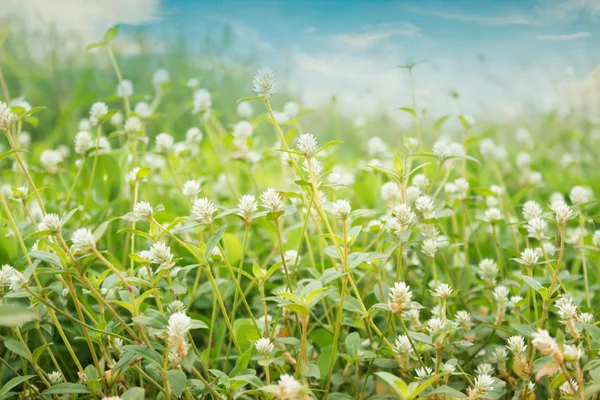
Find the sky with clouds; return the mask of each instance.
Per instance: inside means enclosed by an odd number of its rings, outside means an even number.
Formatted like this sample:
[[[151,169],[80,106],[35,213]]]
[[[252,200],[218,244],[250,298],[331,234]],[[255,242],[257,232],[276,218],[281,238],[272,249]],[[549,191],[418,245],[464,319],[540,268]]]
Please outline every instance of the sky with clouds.
[[[40,16],[65,20],[69,29],[79,29],[89,34],[114,22],[146,25],[157,34],[183,30],[189,37],[201,39],[207,33],[219,34],[227,27],[235,34],[233,52],[240,56],[254,55],[277,72],[284,87],[291,88],[309,107],[325,102],[335,93],[343,109],[354,113],[385,109],[390,111],[410,104],[410,88],[406,71],[397,67],[409,61],[425,61],[415,68],[418,103],[435,114],[456,112],[504,118],[522,113],[591,103],[598,109],[600,87],[600,0],[329,0],[110,0],[54,0],[52,9],[62,11],[48,14],[44,9],[49,2],[42,0],[25,0]],[[2,0],[8,4],[21,5],[23,0]],[[459,102],[453,101],[452,92],[459,92]]]

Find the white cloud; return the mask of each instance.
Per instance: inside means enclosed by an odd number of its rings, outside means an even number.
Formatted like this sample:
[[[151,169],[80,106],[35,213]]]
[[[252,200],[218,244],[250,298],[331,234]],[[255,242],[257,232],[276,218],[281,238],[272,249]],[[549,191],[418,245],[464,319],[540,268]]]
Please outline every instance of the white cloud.
[[[540,13],[544,16],[551,19],[571,19],[575,18],[579,15],[582,14],[594,17],[600,16],[600,0],[538,0]]]
[[[592,35],[588,32],[576,32],[578,33],[566,34],[556,35],[542,34],[536,35],[536,38],[541,40],[545,40],[564,41],[577,39],[584,38],[591,36]]]
[[[412,7],[408,11],[424,15],[432,16],[444,19],[454,20],[487,25],[495,25],[499,26],[506,25],[537,25],[537,22],[527,17],[519,15],[495,16],[483,15],[463,14],[450,12],[431,10]]]
[[[404,22],[396,22],[394,23],[386,23],[375,25],[367,25],[362,27],[360,33],[346,34],[339,34],[334,36],[334,41],[344,45],[348,45],[361,48],[368,47],[382,40],[393,36],[420,37],[422,36],[420,28],[412,24]]]

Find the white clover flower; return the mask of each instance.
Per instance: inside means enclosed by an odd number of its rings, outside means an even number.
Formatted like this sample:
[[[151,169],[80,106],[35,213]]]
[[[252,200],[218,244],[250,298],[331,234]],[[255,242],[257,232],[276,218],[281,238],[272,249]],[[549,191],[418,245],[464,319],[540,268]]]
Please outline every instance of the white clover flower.
[[[88,152],[87,151],[93,147],[93,139],[90,133],[86,131],[81,131],[75,136],[74,147],[76,153],[84,155]]]
[[[336,218],[343,220],[347,219],[350,215],[351,211],[351,207],[350,203],[346,200],[341,199],[332,204],[332,211]]]
[[[182,189],[182,193],[186,196],[191,197],[195,197],[200,191],[200,182],[196,180],[187,180],[184,184]]]
[[[584,351],[580,348],[574,345],[566,344],[565,343],[563,350],[564,356],[566,360],[571,361],[577,361],[581,359],[584,355]]]
[[[292,376],[287,374],[284,374],[279,377],[278,388],[276,393],[281,399],[290,400],[303,400],[306,395],[306,390],[303,385],[299,382]]]
[[[410,204],[414,204],[416,200],[421,194],[420,190],[417,188],[413,186],[406,187],[405,198],[406,203]]]
[[[415,213],[414,213],[409,205],[402,203],[394,207],[392,214],[400,226],[400,230],[407,230],[414,221],[416,217]]]
[[[400,313],[406,309],[407,309],[411,306],[412,293],[409,286],[404,282],[396,282],[389,290],[389,294],[390,300],[389,305],[391,309],[394,313]]]
[[[296,102],[291,101],[284,103],[283,112],[290,118],[294,118],[298,115],[300,111],[300,107],[299,106]]]
[[[557,224],[564,226],[572,217],[572,211],[571,207],[563,203],[556,206],[553,211],[555,212],[555,216]]]
[[[139,117],[143,119],[145,119],[151,116],[152,114],[152,110],[147,102],[141,101],[135,105],[134,109],[134,113]]]
[[[239,121],[234,127],[233,132],[233,136],[236,138],[241,139],[245,139],[251,136],[253,132],[253,128],[251,123],[247,121]]]
[[[380,138],[376,136],[372,136],[374,137],[369,138],[367,145],[368,150],[368,154],[373,158],[386,157],[389,152],[389,148],[387,144]]]
[[[27,283],[27,280],[23,274],[18,271],[14,269],[13,269],[12,273],[9,278],[10,279],[10,283],[9,288],[11,291],[17,291],[24,287]]]
[[[507,339],[507,346],[506,346],[510,351],[512,353],[516,355],[520,355],[524,354],[527,348],[524,338],[521,336],[512,336]]]
[[[250,223],[254,219],[254,215],[258,210],[258,205],[256,201],[255,196],[251,195],[244,195],[239,198],[238,205],[239,210],[238,215],[242,217],[246,223]]]
[[[415,371],[416,374],[419,379],[424,379],[424,378],[429,376],[432,375],[433,371],[431,368],[427,367],[424,367],[420,368],[416,368]]]
[[[182,338],[186,338],[187,334],[191,328],[191,318],[184,313],[180,312],[176,312],[170,316],[168,322],[167,333],[169,337]]]
[[[516,295],[518,296],[511,296],[507,305],[508,305],[508,307],[516,308],[519,302],[523,300],[523,298],[524,297]]]
[[[253,115],[254,111],[253,108],[249,102],[245,101],[241,102],[237,105],[237,115],[243,118],[249,118]]]
[[[446,159],[452,155],[452,150],[448,141],[444,140],[439,140],[433,144],[432,151],[434,155],[438,158],[439,163],[443,163]]]
[[[168,153],[171,149],[172,148],[174,143],[174,139],[173,136],[167,133],[161,133],[156,136],[155,140],[156,146],[156,151],[162,153]]]
[[[584,324],[593,324],[594,322],[594,318],[593,314],[589,313],[581,313],[578,318],[581,323]]]
[[[537,202],[533,201],[527,201],[523,206],[522,210],[524,218],[528,221],[535,218],[540,218],[542,215],[542,211],[541,207]]]
[[[275,86],[276,86],[275,74],[273,70],[269,68],[261,68],[255,73],[253,80],[253,90],[259,95],[263,97],[268,98],[274,93],[276,92]]]
[[[494,289],[493,294],[493,298],[501,305],[506,305],[508,302],[509,296],[510,294],[508,288],[505,286],[498,286]]]
[[[449,362],[446,362],[446,363],[442,365],[442,372],[448,374],[452,374],[454,373],[456,369],[456,365]]]
[[[495,261],[491,259],[487,258],[480,261],[479,265],[480,271],[480,278],[484,281],[495,286],[496,278],[499,272]]]
[[[425,255],[429,257],[434,257],[438,249],[438,243],[436,239],[432,239],[428,238],[429,239],[425,239],[422,243],[422,250]]]
[[[161,269],[168,270],[172,268],[174,264],[173,261],[173,256],[171,250],[169,246],[161,242],[155,242],[151,247],[149,251],[149,258],[151,263],[155,264],[159,264]]]
[[[442,299],[445,299],[453,294],[453,290],[452,289],[448,284],[444,283],[438,283],[435,289],[434,294],[437,298],[438,297]]]
[[[80,228],[73,232],[71,238],[73,251],[76,253],[85,253],[89,252],[95,248],[95,239],[93,234],[91,230],[87,228]]]
[[[401,355],[406,355],[412,353],[413,351],[412,347],[408,338],[406,335],[400,335],[396,338],[395,343],[395,351]]]
[[[262,207],[266,209],[269,212],[275,213],[283,210],[284,204],[282,199],[280,195],[274,188],[269,188],[263,192],[260,196],[260,200]]]
[[[527,248],[522,252],[521,253],[521,259],[524,265],[525,265],[530,268],[537,264],[538,259],[539,255],[534,249]]]
[[[11,109],[7,103],[0,101],[0,131],[4,132],[8,132],[13,122],[17,119],[17,115],[13,113]]]
[[[62,224],[60,218],[57,214],[50,213],[43,216],[41,221],[39,225],[39,230],[41,231],[46,230],[50,230],[54,232],[59,232],[61,228]]]
[[[437,317],[433,317],[427,321],[427,330],[428,330],[430,334],[434,334],[439,331],[445,326],[444,321]]]
[[[133,95],[134,91],[133,85],[131,81],[129,80],[122,80],[117,86],[117,96],[120,97],[129,97]]]
[[[12,278],[13,274],[15,273],[15,269],[11,266],[7,264],[3,264],[0,270],[0,289],[1,289],[10,285]]]
[[[55,150],[44,150],[40,156],[40,162],[43,167],[51,174],[55,174],[57,171],[57,165],[63,161],[63,157],[61,153]]]
[[[468,388],[467,391],[468,399],[471,400],[483,398],[489,392],[493,390],[494,380],[489,374],[480,374],[475,378],[473,387]]]
[[[167,309],[167,310],[169,314],[180,313],[184,313],[184,315],[186,311],[186,307],[184,303],[178,300],[175,300],[168,304]]]
[[[213,222],[212,215],[218,211],[217,207],[209,199],[205,197],[206,198],[201,198],[194,201],[191,212],[193,219],[207,225],[211,225]]]
[[[202,88],[195,91],[193,95],[193,113],[196,114],[200,112],[205,112],[209,111],[212,105],[212,100],[210,92],[206,89]]]
[[[532,345],[538,349],[542,354],[547,356],[551,356],[560,360],[563,358],[562,353],[556,341],[549,335],[548,331],[542,329],[538,329],[538,331],[533,334],[532,339]]]
[[[96,102],[91,106],[90,113],[90,122],[94,125],[98,125],[99,121],[102,117],[108,113],[108,108],[106,104],[102,102]]]
[[[586,187],[578,186],[574,186],[571,190],[569,194],[570,199],[573,204],[582,204],[591,201],[593,197],[593,193],[591,189]]]
[[[579,389],[578,383],[572,378],[570,380],[563,383],[559,388],[561,394],[567,396],[571,395],[575,395]]]
[[[131,183],[137,181],[137,175],[141,168],[137,167],[136,167],[129,172],[125,175],[125,178],[126,182]]]
[[[542,218],[536,217],[538,218],[533,218],[529,220],[526,228],[527,228],[528,233],[532,236],[540,239],[544,236],[544,232],[546,227],[546,221]]]
[[[79,121],[78,126],[79,131],[89,131],[91,130],[93,125],[92,124],[90,120],[86,118],[84,118]]]
[[[269,338],[259,338],[254,344],[256,349],[258,353],[264,356],[269,356],[274,350],[274,345]]]
[[[126,121],[125,122],[124,128],[124,132],[128,134],[134,134],[138,132],[142,129],[142,123],[140,119],[138,117],[132,116],[133,117],[128,117]]]
[[[164,69],[159,69],[154,72],[152,79],[152,83],[156,86],[161,86],[170,82],[170,76],[168,71]]]
[[[203,138],[203,134],[201,130],[197,127],[190,127],[186,132],[186,141],[189,143],[197,144],[201,142]]]
[[[139,201],[134,205],[133,210],[133,214],[139,219],[145,220],[151,217],[153,213],[153,208],[149,202],[143,201]]]
[[[503,347],[496,347],[492,353],[492,355],[491,360],[497,364],[501,364],[505,363],[508,357],[507,350]]]
[[[456,322],[465,330],[470,330],[472,323],[472,318],[470,313],[464,310],[463,310],[456,312],[455,318]]]
[[[48,374],[48,378],[49,382],[53,385],[55,385],[63,381],[63,377],[60,371],[54,371]]]
[[[396,182],[390,182],[392,181],[382,184],[380,191],[382,199],[391,206],[398,204],[401,200],[401,193],[400,188]]]
[[[428,219],[435,218],[435,209],[433,201],[428,195],[423,195],[418,197],[415,201],[415,208],[420,212],[424,219]]]
[[[305,133],[300,135],[297,142],[297,147],[299,151],[303,153],[307,157],[311,157],[318,149],[318,144],[316,139],[314,135],[310,133]]]
[[[493,207],[495,208],[490,208],[485,211],[484,216],[484,220],[489,223],[497,223],[497,222],[502,220],[503,218],[502,212],[497,208]]]
[[[556,306],[558,310],[558,314],[564,324],[568,323],[577,317],[578,311],[576,306],[570,297],[563,297],[558,301],[556,302]]]

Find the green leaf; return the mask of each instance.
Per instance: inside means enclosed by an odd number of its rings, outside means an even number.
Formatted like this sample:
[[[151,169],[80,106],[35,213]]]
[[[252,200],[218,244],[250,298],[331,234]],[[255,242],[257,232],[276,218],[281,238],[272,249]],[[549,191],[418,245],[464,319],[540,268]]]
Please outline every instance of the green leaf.
[[[179,370],[168,370],[165,374],[169,383],[170,388],[174,393],[177,398],[182,394],[185,389],[186,384],[187,380],[187,377],[185,373]]]
[[[4,384],[4,385],[0,390],[0,397],[1,397],[8,393],[11,389],[28,380],[35,376],[36,375],[26,375],[24,376],[20,376],[13,378]]]
[[[394,155],[394,169],[397,175],[399,176],[403,176],[404,172],[404,163],[401,158],[396,155]]]
[[[408,387],[405,382],[401,379],[387,372],[377,372],[374,374],[382,379],[391,386],[394,390],[402,399],[407,398],[409,394]]]
[[[8,339],[10,340],[5,340],[3,343],[6,348],[16,354],[24,358],[29,360],[29,357],[27,351],[19,341],[12,339]]]
[[[44,351],[48,348],[50,344],[44,344],[36,348],[32,354],[32,362],[35,364]]]
[[[263,96],[251,96],[253,97],[248,97],[240,99],[236,101],[235,106],[236,106],[240,103],[246,101],[251,101],[261,99],[263,99]]]
[[[443,385],[437,388],[432,392],[430,393],[435,394],[443,394],[451,397],[452,398],[466,398],[466,395],[459,391],[448,386]]]
[[[416,119],[417,117],[417,115],[414,109],[406,107],[399,107],[401,108],[397,108],[397,110],[406,112],[407,113],[411,115]]]
[[[73,383],[61,383],[54,385],[41,393],[46,395],[55,394],[86,394],[90,393],[89,389],[85,385]]]
[[[360,350],[361,344],[360,335],[356,332],[354,332],[350,334],[345,338],[345,343],[348,353],[352,356],[350,357],[355,358],[357,357]]]
[[[119,32],[119,28],[118,25],[115,25],[108,29],[104,35],[104,41],[105,43],[109,43],[115,38],[116,38]]]
[[[125,392],[120,396],[122,400],[144,400],[145,398],[145,390],[142,388],[138,387],[135,387],[131,388]]]
[[[521,278],[526,284],[534,290],[537,291],[542,288],[542,285],[535,279],[528,276],[522,275]]]
[[[221,240],[228,226],[229,225],[223,225],[210,237],[206,244],[206,257],[209,257],[212,251],[218,244]]]
[[[154,350],[142,345],[127,345],[122,347],[125,350],[129,350],[141,356],[145,359],[158,365],[162,367],[163,360],[160,354]]]
[[[46,252],[44,251],[34,250],[29,252],[30,257],[43,261],[58,267],[62,267],[59,257],[52,253]]]
[[[5,25],[0,31],[0,48],[3,45],[7,37],[8,37],[10,25]]]
[[[86,51],[92,50],[92,49],[101,47],[105,46],[105,43],[101,42],[102,43],[93,43],[86,46]]]
[[[21,305],[13,304],[4,304],[0,306],[0,326],[11,327],[15,326],[19,326],[26,322],[34,320],[38,318],[38,314],[36,312]]]

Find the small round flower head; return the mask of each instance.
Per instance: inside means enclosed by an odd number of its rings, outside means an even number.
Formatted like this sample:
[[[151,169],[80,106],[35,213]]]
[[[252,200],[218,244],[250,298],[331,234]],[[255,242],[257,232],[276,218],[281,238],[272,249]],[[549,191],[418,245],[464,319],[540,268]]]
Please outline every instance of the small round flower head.
[[[387,203],[392,206],[401,202],[401,192],[399,187],[397,183],[389,181],[383,184],[380,190],[382,199]]]
[[[412,353],[413,350],[409,340],[407,336],[405,335],[400,335],[396,338],[395,342],[395,346],[394,348],[397,353],[401,355],[406,355]]]
[[[11,266],[7,264],[4,264],[0,269],[0,289],[1,289],[10,285],[12,277],[15,272],[15,269]]]
[[[580,348],[574,345],[566,344],[565,343],[563,350],[564,356],[567,361],[577,361],[583,357],[584,353],[584,351]]]
[[[191,328],[191,318],[184,313],[180,312],[176,312],[169,317],[168,323],[167,332],[170,337],[185,338],[187,334]]]
[[[577,317],[578,313],[577,308],[570,297],[563,297],[555,303],[558,310],[558,314],[561,319],[562,323],[567,323]]]
[[[110,118],[110,123],[115,127],[120,127],[123,123],[123,115],[120,111],[116,113]]]
[[[527,346],[525,345],[525,341],[523,337],[521,336],[512,336],[507,339],[507,343],[506,347],[510,350],[509,351],[515,355],[520,355],[525,353]]]
[[[572,378],[570,380],[563,383],[559,388],[560,391],[562,395],[566,396],[575,395],[579,389],[578,383]]]
[[[600,230],[596,230],[593,235],[592,240],[593,245],[598,248],[600,248]]]
[[[201,130],[197,127],[190,127],[186,132],[186,141],[189,143],[197,144],[201,142],[203,138],[203,134]]]
[[[262,207],[266,209],[269,212],[278,212],[282,210],[284,206],[283,201],[280,195],[274,188],[269,188],[263,192],[260,196],[260,200]]]
[[[212,100],[210,92],[207,90],[202,88],[197,90],[193,94],[193,113],[195,114],[201,112],[205,112],[209,111],[212,105]]]
[[[428,330],[430,334],[434,334],[440,330],[444,327],[444,321],[437,317],[433,317],[427,321],[427,330]]]
[[[88,131],[81,131],[75,136],[74,145],[75,152],[83,155],[87,153],[87,151],[93,147],[93,139],[91,135]]]
[[[102,102],[97,102],[92,105],[92,106],[90,110],[90,121],[93,125],[97,125],[102,117],[108,113],[108,108],[106,104]]]
[[[152,216],[153,212],[153,209],[150,203],[145,201],[139,201],[134,205],[133,210],[133,214],[139,219],[143,219],[143,220],[147,219]]]
[[[581,313],[579,316],[579,321],[583,324],[593,324],[594,322],[594,318],[593,314],[589,313]]]
[[[521,259],[524,265],[525,265],[530,268],[537,264],[538,259],[539,255],[535,250],[530,248],[526,248],[522,253],[521,251]]]
[[[254,218],[254,214],[258,211],[258,205],[256,201],[255,196],[251,195],[244,195],[240,197],[238,204],[239,211],[238,213],[247,223],[251,222]]]
[[[506,349],[503,347],[497,347],[493,350],[491,360],[496,363],[498,364],[502,364],[507,361],[508,355]]]
[[[239,121],[234,127],[233,132],[233,136],[236,138],[241,139],[245,139],[251,136],[253,131],[253,128],[251,123],[247,121]]]
[[[427,238],[429,239],[425,239],[422,243],[422,250],[425,255],[429,257],[434,257],[438,249],[438,243],[436,239]]]
[[[400,226],[400,230],[406,230],[412,224],[416,217],[415,213],[412,210],[410,206],[404,203],[401,203],[394,207],[392,214],[397,221]]]
[[[409,286],[404,282],[396,282],[393,287],[389,288],[389,294],[390,300],[389,305],[391,309],[394,313],[400,313],[411,305],[412,293]]]
[[[482,398],[489,392],[493,390],[494,380],[489,374],[482,373],[475,378],[473,387],[467,388],[468,399],[478,399]]]
[[[538,329],[538,331],[533,334],[532,339],[532,345],[538,349],[542,354],[548,356],[552,356],[559,359],[562,359],[562,353],[557,343],[554,338],[549,335],[548,331],[542,329]]]
[[[173,256],[170,247],[162,242],[155,242],[151,247],[149,251],[149,256],[151,263],[155,264],[159,264],[161,269],[167,270],[173,268]]]
[[[531,156],[529,153],[525,152],[521,152],[517,155],[516,162],[517,166],[522,169],[530,167],[531,163]]]
[[[156,146],[156,151],[159,152],[164,153],[168,153],[171,149],[172,148],[174,143],[174,139],[173,136],[167,133],[161,133],[156,136],[155,140]]]
[[[442,365],[442,372],[448,374],[452,374],[454,373],[456,369],[456,365],[450,362],[446,362],[446,363]]]
[[[186,311],[186,307],[184,303],[178,300],[175,300],[168,304],[167,309],[167,310],[169,314],[180,313],[185,313]]]
[[[73,232],[71,238],[73,251],[76,253],[86,253],[90,251],[95,248],[95,239],[93,234],[91,230],[87,228],[80,228]]]
[[[499,304],[503,304],[506,305],[508,301],[510,293],[509,292],[508,288],[505,286],[498,286],[494,289],[493,293],[493,297]]]
[[[292,376],[287,374],[284,374],[279,377],[278,386],[276,393],[282,400],[300,400],[304,399],[306,395],[306,391],[303,385]]]
[[[435,289],[434,294],[437,298],[438,297],[442,299],[445,299],[453,294],[453,290],[452,289],[448,284],[444,283],[438,283]]]
[[[142,129],[142,124],[141,120],[137,117],[133,116],[129,117],[128,117],[124,125],[124,129],[125,133],[130,134],[134,134],[138,132]]]
[[[298,115],[300,111],[300,107],[299,106],[296,102],[291,101],[284,103],[283,112],[290,118],[294,118]]]
[[[312,178],[314,177],[314,183],[318,186],[320,186],[321,182],[320,180],[323,172],[323,168],[320,162],[317,158],[310,158],[304,160],[303,164],[303,168],[308,175]]]
[[[170,76],[168,71],[164,69],[159,69],[154,72],[152,79],[152,83],[156,86],[161,86],[169,82],[170,80]]]
[[[418,197],[415,201],[415,208],[420,212],[424,219],[430,219],[435,217],[435,209],[433,201],[428,195],[423,195]]]
[[[211,225],[213,221],[212,217],[215,212],[217,212],[217,208],[207,197],[201,198],[194,201],[191,212],[193,219],[207,225]]]
[[[422,367],[420,368],[416,368],[415,371],[416,374],[419,379],[422,379],[431,375],[432,375],[433,371],[431,368],[427,367]]]
[[[196,196],[200,191],[200,182],[196,180],[187,180],[184,184],[182,190],[182,192],[185,196],[192,197]]]
[[[413,177],[412,182],[412,184],[417,187],[421,190],[425,190],[429,185],[429,179],[423,174],[417,174]]]
[[[135,105],[134,109],[134,113],[139,117],[143,119],[145,119],[151,116],[152,114],[152,110],[147,102],[141,101]]]
[[[571,190],[569,194],[570,199],[573,204],[581,204],[586,203],[592,200],[593,196],[593,192],[589,188],[580,186],[574,186]]]
[[[487,222],[492,223],[496,223],[502,220],[503,218],[502,212],[497,208],[493,207],[486,210],[484,214],[484,220]]]
[[[558,224],[562,226],[564,225],[571,219],[572,215],[572,211],[571,207],[563,203],[558,205],[554,208],[555,216],[557,224]]]
[[[237,110],[237,115],[243,118],[249,118],[253,115],[254,111],[253,108],[249,102],[245,101],[238,103]]]
[[[57,214],[50,213],[43,216],[41,221],[39,225],[39,230],[43,231],[44,230],[49,230],[53,232],[59,232],[62,224],[60,218]]]
[[[317,141],[315,137],[312,133],[305,133],[300,135],[297,142],[296,146],[300,152],[301,152],[307,157],[311,157],[318,149],[318,145]]]
[[[117,89],[117,95],[120,97],[129,97],[133,95],[134,90],[132,82],[129,80],[123,80],[118,84]]]
[[[546,222],[543,218],[537,217],[529,220],[526,228],[527,228],[529,234],[534,237],[538,238],[542,238],[544,236],[544,232],[546,227]]]
[[[4,132],[8,132],[9,129],[13,122],[17,119],[17,115],[13,113],[11,109],[7,103],[0,101],[0,131]]]
[[[256,93],[262,97],[269,98],[272,94],[276,92],[275,88],[276,84],[275,75],[273,70],[269,68],[261,68],[255,73],[253,80],[253,88]]]
[[[333,214],[339,219],[343,220],[347,219],[350,215],[351,211],[351,207],[350,203],[346,200],[339,199],[334,204],[333,202],[332,210]]]
[[[516,295],[518,296],[511,296],[507,305],[508,305],[508,307],[516,308],[518,307],[518,303],[522,301],[524,297]]]
[[[479,265],[480,271],[480,278],[484,281],[494,285],[496,281],[495,281],[499,271],[498,270],[496,263],[494,260],[488,258],[480,261]]]
[[[439,163],[443,163],[448,157],[452,156],[452,150],[450,144],[447,140],[439,140],[433,144],[432,151],[434,155],[438,158]]]
[[[63,381],[63,377],[60,371],[54,371],[48,374],[48,379],[52,385],[55,385]]]
[[[57,165],[63,161],[63,157],[61,153],[55,150],[44,150],[40,156],[40,162],[43,167],[51,174],[55,174],[57,171]]]
[[[456,322],[465,330],[470,330],[472,323],[472,318],[470,313],[464,310],[463,310],[456,312],[455,318]]]
[[[271,355],[271,354],[274,350],[274,345],[269,338],[260,338],[254,343],[256,349],[258,353],[264,356],[266,356]]]
[[[522,210],[524,218],[528,221],[535,218],[540,218],[542,215],[542,211],[541,207],[537,202],[533,201],[527,201],[523,206]]]

